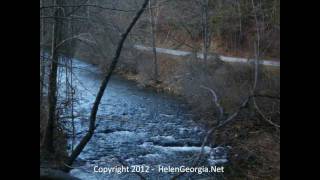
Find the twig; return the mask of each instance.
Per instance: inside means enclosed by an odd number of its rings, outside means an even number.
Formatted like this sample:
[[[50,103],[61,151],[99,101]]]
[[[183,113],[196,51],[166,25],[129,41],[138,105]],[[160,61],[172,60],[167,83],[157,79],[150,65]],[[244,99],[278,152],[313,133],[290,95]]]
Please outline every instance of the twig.
[[[255,92],[254,97],[260,97],[274,99],[280,100],[280,96],[273,95],[263,94],[256,93]]]
[[[255,108],[260,115],[265,121],[274,126],[277,128],[281,128],[279,127],[281,126],[273,122],[265,116],[256,103],[254,96],[252,99],[253,99],[253,103],[255,107]]]
[[[222,119],[224,112],[223,108],[222,107],[219,102],[218,97],[215,91],[212,89],[208,87],[201,85],[200,87],[204,89],[206,89],[210,91],[213,96],[213,103],[216,105],[219,110],[219,119]]]
[[[68,41],[75,39],[77,39],[81,41],[84,41],[88,43],[96,44],[96,42],[86,39],[80,38],[84,35],[91,35],[88,33],[83,33],[76,35],[63,40],[58,44],[55,46],[55,49],[57,49]]]

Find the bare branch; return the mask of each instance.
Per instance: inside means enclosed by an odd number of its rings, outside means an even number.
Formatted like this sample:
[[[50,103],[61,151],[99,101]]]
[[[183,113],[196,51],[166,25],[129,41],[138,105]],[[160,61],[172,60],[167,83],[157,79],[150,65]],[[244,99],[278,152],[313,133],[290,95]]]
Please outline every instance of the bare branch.
[[[81,37],[85,35],[91,35],[88,33],[80,33],[82,34],[75,35],[66,39],[63,40],[55,46],[55,49],[57,49],[61,46],[67,42],[71,40],[77,39],[81,41],[84,41],[88,43],[96,44],[96,42],[86,39],[82,38]]]
[[[265,121],[274,126],[277,128],[281,128],[279,127],[281,126],[273,122],[265,116],[261,110],[256,103],[254,96],[252,99],[253,99],[253,103],[255,107],[255,108],[260,115]]]
[[[213,102],[219,110],[219,119],[222,119],[224,112],[223,107],[220,105],[217,94],[216,93],[214,90],[208,87],[201,85],[200,87],[209,91],[213,96]]]
[[[80,5],[69,5],[61,6],[66,8],[69,7],[78,7],[76,8],[85,7],[93,7],[105,10],[117,11],[126,12],[136,12],[136,10],[127,10],[114,8],[99,6],[101,5],[89,4],[84,4]],[[59,7],[57,6],[44,6],[39,8],[41,9],[39,10],[43,10],[45,9]]]
[[[89,4],[83,3],[85,4],[76,5],[72,5],[56,6],[53,5],[49,6],[42,6],[41,5],[40,10],[43,10],[51,8],[62,8],[60,7],[66,8],[71,7],[75,7],[79,9],[81,7],[92,7],[105,10],[115,11],[124,12],[133,13],[139,11],[136,9],[122,9],[107,7],[102,6],[95,4]],[[172,0],[165,0],[157,4],[161,4],[162,5],[158,5],[150,7],[152,9],[160,8],[162,6],[166,4],[163,4]],[[70,12],[69,15],[74,13],[75,12]]]

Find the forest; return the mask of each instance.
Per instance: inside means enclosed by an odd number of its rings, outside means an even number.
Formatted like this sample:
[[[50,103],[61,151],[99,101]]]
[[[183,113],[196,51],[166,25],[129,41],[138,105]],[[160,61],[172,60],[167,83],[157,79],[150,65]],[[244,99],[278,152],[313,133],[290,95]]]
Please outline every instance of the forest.
[[[40,179],[194,179],[280,179],[280,0],[40,0],[40,172]]]

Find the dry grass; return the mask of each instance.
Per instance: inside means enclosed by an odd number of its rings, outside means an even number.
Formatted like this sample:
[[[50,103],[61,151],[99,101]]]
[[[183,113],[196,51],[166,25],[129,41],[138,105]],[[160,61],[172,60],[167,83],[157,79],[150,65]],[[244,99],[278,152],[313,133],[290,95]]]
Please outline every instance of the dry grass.
[[[217,142],[220,144],[226,144],[232,147],[230,154],[230,164],[227,166],[225,175],[226,179],[253,179],[257,180],[272,179],[280,179],[280,145],[279,132],[275,131],[273,127],[266,123],[255,118],[251,118],[247,120],[243,119],[238,121],[230,126],[224,129],[219,131],[217,135]]]

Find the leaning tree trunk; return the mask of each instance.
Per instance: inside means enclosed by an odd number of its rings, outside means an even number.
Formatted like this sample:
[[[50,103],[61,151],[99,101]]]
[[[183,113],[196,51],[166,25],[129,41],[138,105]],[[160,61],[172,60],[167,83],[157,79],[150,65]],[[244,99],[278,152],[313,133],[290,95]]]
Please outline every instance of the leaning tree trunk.
[[[51,54],[51,67],[49,77],[48,98],[48,119],[43,142],[43,146],[46,151],[52,153],[54,152],[54,132],[56,116],[57,94],[56,95],[57,87],[57,80],[58,64],[59,58],[56,47],[57,43],[59,43],[61,39],[61,35],[62,21],[59,17],[63,15],[61,8],[56,8],[55,11],[54,15],[55,15],[53,27],[52,43]],[[58,7],[62,4],[62,0],[56,0],[55,3]]]
[[[78,156],[82,151],[93,135],[94,134],[96,117],[100,102],[102,98],[110,78],[113,72],[116,67],[122,48],[125,40],[135,24],[142,14],[146,7],[149,1],[150,0],[145,0],[142,6],[139,11],[138,11],[130,24],[126,30],[121,36],[121,38],[119,42],[114,56],[108,72],[101,83],[99,90],[92,108],[90,116],[90,120],[89,129],[85,136],[82,139],[75,149],[71,154],[66,163],[65,171],[69,171],[72,164]]]

